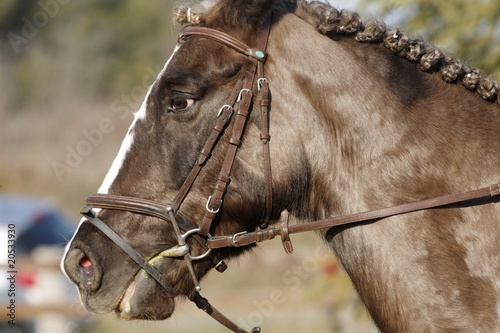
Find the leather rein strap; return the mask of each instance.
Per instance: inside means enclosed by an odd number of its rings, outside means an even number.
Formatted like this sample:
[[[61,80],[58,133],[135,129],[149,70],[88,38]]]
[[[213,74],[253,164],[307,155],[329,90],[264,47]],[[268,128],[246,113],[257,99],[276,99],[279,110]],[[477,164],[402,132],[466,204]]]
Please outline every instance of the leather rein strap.
[[[492,202],[494,198],[500,195],[500,182],[486,187],[461,193],[442,196],[416,202],[403,204],[392,207],[358,213],[293,225],[288,225],[288,213],[286,210],[281,213],[280,226],[276,228],[246,233],[248,232],[227,236],[223,236],[213,237],[208,240],[208,246],[212,249],[227,247],[239,247],[272,239],[280,234],[285,251],[290,254],[293,250],[289,236],[290,234],[327,229],[335,227],[375,222],[381,219],[413,212],[459,204],[481,200],[486,200],[478,204],[483,204]]]

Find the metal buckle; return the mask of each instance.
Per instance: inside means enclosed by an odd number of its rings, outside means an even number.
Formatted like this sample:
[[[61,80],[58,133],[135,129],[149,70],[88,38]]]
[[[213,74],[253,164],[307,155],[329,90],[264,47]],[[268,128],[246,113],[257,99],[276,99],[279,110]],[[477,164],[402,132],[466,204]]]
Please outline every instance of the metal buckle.
[[[258,92],[259,91],[261,91],[262,87],[262,82],[265,82],[267,85],[268,81],[267,78],[259,78],[257,81]]]
[[[217,115],[217,119],[218,118],[223,114],[224,109],[228,109],[231,110],[232,108],[232,106],[227,104],[226,104],[222,106],[219,111]]]
[[[237,102],[240,102],[241,101],[243,92],[248,92],[246,93],[252,94],[252,91],[249,89],[244,88],[240,90],[237,100]]]
[[[232,236],[232,246],[237,247],[239,246],[237,242],[236,237],[241,236],[239,235],[243,235],[247,233],[247,231],[245,231],[237,233]]]
[[[210,203],[212,198],[212,196],[209,196],[209,197],[206,204],[206,210],[211,213],[213,214],[217,214],[219,211],[222,205],[222,199],[217,209],[213,209],[209,208]]]

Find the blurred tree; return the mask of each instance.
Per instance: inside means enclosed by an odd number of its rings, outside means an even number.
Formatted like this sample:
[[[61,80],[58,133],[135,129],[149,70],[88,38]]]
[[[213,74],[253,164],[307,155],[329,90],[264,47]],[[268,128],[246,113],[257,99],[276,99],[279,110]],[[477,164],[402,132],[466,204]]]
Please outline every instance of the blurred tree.
[[[124,94],[130,94],[135,87],[151,84],[153,80],[144,80],[145,76],[149,75],[165,62],[177,38],[171,18],[172,3],[164,0],[137,1],[131,0],[97,0],[85,1],[51,0],[1,0],[0,5],[0,82],[2,106],[8,112],[17,112],[42,105],[49,109],[51,104],[60,103],[62,98],[74,100],[85,95],[96,102],[100,99],[115,98]]]
[[[142,86],[144,76],[148,74],[148,69],[155,69],[166,61],[169,51],[167,45],[172,45],[176,40],[177,35],[172,33],[173,25],[170,14],[170,9],[164,8],[164,12],[159,12],[158,3],[145,2],[139,1],[108,0],[104,1],[98,1],[96,5],[88,9],[87,15],[92,16],[94,20],[88,20],[82,23],[80,32],[82,40],[93,41],[92,47],[85,50],[90,57],[103,60],[101,66],[102,70],[93,72],[99,82],[99,91],[103,96],[119,93],[130,93],[130,90],[137,86]]]
[[[389,18],[397,20],[399,25],[407,28],[408,32],[421,35],[429,41],[441,47],[445,50],[459,57],[468,61],[488,74],[493,74],[500,80],[500,1],[492,0],[460,0],[446,1],[424,0],[361,0],[362,5],[377,6],[385,19]]]
[[[36,0],[4,0],[0,2],[0,34],[5,35],[9,31],[19,28],[22,23],[19,19],[28,15],[32,13],[36,5]]]

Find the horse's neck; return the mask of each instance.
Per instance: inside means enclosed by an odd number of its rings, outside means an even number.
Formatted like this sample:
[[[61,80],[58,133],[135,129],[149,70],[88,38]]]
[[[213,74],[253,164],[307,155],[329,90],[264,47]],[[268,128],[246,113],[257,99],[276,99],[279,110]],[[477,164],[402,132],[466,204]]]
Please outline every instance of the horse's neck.
[[[282,19],[284,33],[271,35],[270,45],[271,64],[268,68],[272,77],[271,85],[273,100],[272,130],[278,146],[287,146],[288,158],[299,156],[309,162],[313,180],[323,199],[323,206],[333,199],[336,203],[330,207],[310,207],[311,217],[320,218],[325,214],[346,213],[389,205],[481,187],[495,181],[500,144],[500,107],[495,103],[486,102],[478,95],[459,85],[446,83],[436,74],[421,72],[415,64],[390,53],[384,46],[360,43],[349,37],[335,42],[315,32],[313,28],[301,21],[287,24],[287,19]],[[484,160],[485,152],[493,156]],[[293,147],[292,142],[301,143]]]
[[[480,331],[496,331],[500,329],[496,305],[500,296],[499,265],[494,258],[500,254],[497,237],[490,238],[491,225],[498,223],[499,207],[483,207],[427,211],[384,220],[369,226],[355,227],[329,239],[349,272],[364,301],[381,327],[388,332],[439,331],[440,326],[468,333],[472,326]],[[450,86],[435,75],[423,74],[415,68],[407,68],[413,74],[421,95],[407,96],[401,86],[387,89],[387,80],[384,88],[374,87],[368,98],[363,94],[363,103],[344,109],[353,115],[350,126],[346,120],[347,133],[355,133],[343,145],[346,156],[350,162],[343,171],[348,186],[344,196],[340,195],[348,212],[357,211],[361,207],[374,209],[472,189],[487,185],[499,178],[500,127],[494,115],[499,116],[498,107],[488,103],[459,86]],[[485,249],[491,252],[488,257],[483,256]],[[400,82],[407,87],[413,87],[409,82]],[[484,270],[482,263],[490,267]],[[405,105],[404,99],[412,101]]]
[[[338,209],[333,215],[389,206],[477,188],[496,182],[500,177],[498,166],[500,162],[500,114],[497,105],[489,104],[460,86],[450,86],[438,77],[420,73],[414,68],[415,80],[421,86],[429,86],[422,93],[411,97],[412,103],[405,105],[397,90],[374,87],[370,95],[362,95],[363,103],[356,103],[343,110],[333,110],[337,119],[341,119],[338,114],[353,115],[342,122],[346,128],[335,130],[344,134],[346,138],[335,137],[340,154],[335,157],[345,162],[334,162],[338,169],[331,171],[343,177],[341,186],[336,185],[329,205]],[[498,233],[500,205],[427,211],[383,220],[370,225],[355,227],[344,231],[335,236],[336,229],[326,236],[338,254],[374,318],[385,332],[439,332],[446,328],[456,332],[482,332],[499,331],[498,306],[500,295],[500,265],[497,259],[500,252]]]
[[[486,102],[461,86],[453,86],[441,81],[437,75],[419,72],[415,65],[387,53],[382,47],[357,44],[353,41],[335,43],[319,35],[312,40],[306,25],[287,26],[289,34],[277,35],[282,41],[270,41],[270,54],[276,57],[270,68],[273,97],[273,145],[287,148],[287,163],[272,166],[278,170],[298,173],[300,168],[308,167],[309,194],[302,210],[304,218],[319,218],[377,208],[472,189],[498,181],[500,158],[500,130],[498,106]],[[497,300],[500,296],[500,264],[497,259],[500,254],[497,229],[491,226],[500,216],[498,205],[458,209],[433,210],[386,219],[370,225],[354,227],[343,231],[333,230],[325,235],[339,256],[364,301],[380,327],[387,332],[437,332],[444,327],[456,332],[487,331],[500,331]],[[295,34],[302,44],[286,40]],[[291,111],[295,121],[289,122]],[[290,142],[301,142],[294,147]]]

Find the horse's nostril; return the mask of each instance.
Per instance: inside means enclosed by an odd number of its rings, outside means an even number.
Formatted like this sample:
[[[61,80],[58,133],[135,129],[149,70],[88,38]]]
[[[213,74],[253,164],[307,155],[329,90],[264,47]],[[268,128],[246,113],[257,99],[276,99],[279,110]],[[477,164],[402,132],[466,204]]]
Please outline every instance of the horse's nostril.
[[[95,290],[99,287],[101,275],[101,272],[88,255],[78,248],[73,248],[68,252],[64,261],[64,269],[72,281],[78,285],[80,289],[91,291]]]

